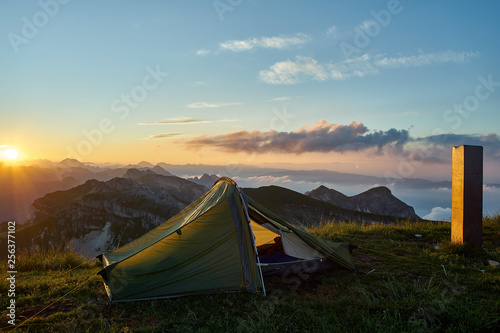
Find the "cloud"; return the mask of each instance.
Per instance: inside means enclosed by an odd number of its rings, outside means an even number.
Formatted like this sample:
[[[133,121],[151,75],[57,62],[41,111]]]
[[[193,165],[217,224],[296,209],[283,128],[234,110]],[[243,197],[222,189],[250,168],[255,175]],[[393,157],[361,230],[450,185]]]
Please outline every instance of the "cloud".
[[[336,63],[321,63],[310,57],[296,57],[295,61],[288,60],[275,63],[266,69],[259,72],[259,77],[261,81],[271,84],[296,84],[308,80],[324,81],[327,80],[342,80],[354,77],[362,77],[379,73],[382,69],[392,69],[425,66],[448,63],[463,63],[475,57],[479,56],[479,52],[466,52],[444,51],[442,52],[414,55],[410,56],[389,57],[382,54],[371,56],[373,55],[366,54]]]
[[[269,101],[273,102],[277,101],[278,102],[287,101],[285,100],[289,100],[292,98],[287,96],[283,96],[281,97],[277,97],[273,99],[269,100]]]
[[[474,134],[458,134],[449,133],[415,138],[410,137],[406,146],[401,149],[394,150],[392,147],[385,148],[384,153],[396,156],[416,165],[421,164],[451,164],[451,152],[453,146],[470,145],[482,146],[484,157],[489,160],[500,161],[500,139],[497,134],[491,133],[486,135]]]
[[[329,78],[329,75],[324,65],[322,65],[312,58],[308,57],[297,57],[295,62],[290,60],[275,63],[267,70],[260,71],[259,76],[261,81],[272,84],[295,84],[308,79],[312,79],[318,81],[323,81]]]
[[[358,28],[364,31],[369,31],[371,26],[375,25],[379,25],[378,24],[376,21],[372,20],[364,20],[359,26],[358,24]]]
[[[454,63],[462,63],[466,62],[471,58],[480,56],[478,52],[466,52],[444,51],[442,52],[401,57],[382,57],[374,61],[375,65],[382,68],[417,67],[435,64]]]
[[[497,134],[491,133],[486,135],[474,134],[442,134],[423,137],[414,137],[410,136],[409,130],[392,128],[386,131],[378,130],[370,130],[361,122],[351,121],[347,126],[322,120],[309,125],[305,125],[294,131],[286,132],[279,132],[275,130],[261,131],[250,131],[242,130],[220,135],[209,136],[205,135],[195,137],[185,141],[179,142],[193,149],[210,148],[231,153],[238,153],[259,154],[264,153],[287,154],[301,154],[310,152],[323,153],[335,152],[339,153],[364,151],[373,155],[383,155],[404,160],[415,165],[424,164],[442,164],[451,162],[451,150],[453,146],[466,145],[483,145],[485,158],[500,161],[500,139]],[[236,119],[221,119],[217,120],[203,120],[204,122],[215,122],[236,121]],[[202,120],[186,119],[183,122],[194,122]]]
[[[434,207],[429,214],[426,215],[422,218],[429,220],[442,221],[450,221],[451,219],[451,208]]]
[[[492,193],[500,193],[500,187],[498,187],[494,185],[483,184],[483,192]]]
[[[420,112],[416,111],[408,111],[400,113],[401,116],[416,116],[420,115]]]
[[[415,139],[415,141],[419,141],[426,144],[450,151],[452,146],[471,145],[483,146],[484,151],[483,154],[489,158],[497,160],[500,160],[500,137],[494,133],[490,133],[486,135],[476,134],[458,134],[448,133],[446,134],[439,134]]]
[[[225,122],[229,122],[238,121],[238,119],[232,118],[234,119],[229,119],[227,118],[214,120],[198,119],[194,119],[189,117],[179,116],[181,117],[171,118],[166,120],[150,122],[139,123],[139,125],[176,125],[197,124],[204,123]]]
[[[241,102],[231,103],[215,103],[199,102],[195,102],[197,103],[192,103],[187,105],[188,108],[217,108],[225,106],[241,105],[242,104]]]
[[[176,125],[204,123],[213,122],[209,120],[195,119],[189,117],[179,116],[181,117],[177,117],[164,120],[160,121],[148,122],[139,123],[139,125]]]
[[[407,144],[401,149],[394,149],[394,147],[385,147],[384,153],[396,156],[416,165],[421,164],[451,164],[451,152],[453,146],[468,145],[482,146],[484,158],[495,161],[500,161],[500,139],[497,134],[491,133],[486,135],[476,134],[458,134],[449,133],[415,138],[410,137]]]
[[[222,135],[212,136],[199,136],[184,143],[193,148],[210,147],[233,153],[237,152],[256,153],[285,153],[300,154],[308,152],[335,152],[358,151],[373,148],[380,150],[387,146],[391,146],[398,151],[409,139],[408,131],[392,129],[385,131],[369,131],[362,123],[353,121],[348,125],[340,125],[322,120],[311,125],[306,125],[293,132],[279,132],[272,130],[266,132],[254,131],[240,131]]]
[[[183,135],[182,133],[164,133],[162,134],[158,134],[149,136],[147,139],[151,140],[160,139],[170,138]]]
[[[491,185],[483,184],[483,192],[490,193],[500,193],[500,187],[494,186],[496,185]]]
[[[193,119],[188,119],[186,120],[167,120],[161,121],[149,122],[139,123],[139,125],[180,125],[191,124],[208,123],[213,122],[209,120]]]
[[[210,50],[202,49],[198,50],[196,53],[196,55],[203,56],[210,54],[211,52]]]
[[[221,43],[219,45],[220,50],[227,50],[235,52],[239,52],[251,50],[255,48],[266,48],[283,49],[291,46],[303,44],[309,42],[311,38],[304,34],[299,33],[294,36],[290,37],[285,36],[271,37],[264,37],[254,38],[243,40],[232,40]]]
[[[279,176],[266,175],[262,176],[256,176],[248,177],[247,180],[253,182],[255,182],[261,184],[270,184],[283,183],[287,183],[293,181],[288,177],[290,176]]]
[[[334,25],[333,25],[329,27],[326,32],[327,36],[332,37],[337,37],[338,32],[338,28]]]

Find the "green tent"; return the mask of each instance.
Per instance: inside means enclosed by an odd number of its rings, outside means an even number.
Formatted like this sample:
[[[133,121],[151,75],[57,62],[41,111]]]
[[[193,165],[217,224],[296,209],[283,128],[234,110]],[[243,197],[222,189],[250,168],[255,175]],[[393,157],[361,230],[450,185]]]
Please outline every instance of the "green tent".
[[[173,217],[141,237],[115,250],[98,255],[105,267],[98,273],[102,276],[106,289],[111,301],[127,301],[181,296],[186,295],[224,292],[245,291],[265,294],[263,275],[279,272],[298,263],[307,271],[334,264],[348,269],[355,270],[348,244],[330,242],[314,236],[287,223],[261,205],[244,194],[232,179],[221,177],[207,193]]]

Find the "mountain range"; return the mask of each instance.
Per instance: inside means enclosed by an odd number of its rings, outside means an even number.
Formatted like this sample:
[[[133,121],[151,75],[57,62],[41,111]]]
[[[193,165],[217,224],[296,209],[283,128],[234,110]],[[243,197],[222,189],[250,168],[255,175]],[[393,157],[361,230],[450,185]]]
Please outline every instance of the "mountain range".
[[[0,221],[14,220],[21,224],[25,222],[29,217],[30,211],[30,207],[34,200],[54,191],[61,190],[66,190],[82,184],[91,179],[106,181],[118,177],[123,177],[130,168],[149,169],[158,174],[168,176],[174,176],[160,166],[151,164],[147,162],[141,162],[136,165],[120,166],[111,165],[109,166],[95,166],[91,164],[85,164],[73,159],[66,159],[59,162],[54,162],[46,160],[35,160],[31,165],[11,166],[0,163]]]
[[[29,218],[16,232],[16,247],[20,248],[41,249],[51,247],[65,248],[70,246],[87,257],[119,247],[139,237],[173,216],[206,192],[217,178],[214,174],[195,177],[190,180],[174,176],[159,166],[126,169],[122,176],[105,181],[92,179],[70,189],[55,191],[35,200],[31,207]],[[388,189],[380,188],[360,194],[356,206],[346,207],[345,202],[355,202],[339,192],[321,187],[305,195],[289,189],[278,186],[266,186],[257,188],[243,188],[245,193],[291,223],[303,227],[313,226],[323,221],[340,220],[354,220],[366,222],[397,222],[397,216],[419,218],[408,213],[414,210],[393,196]],[[331,201],[333,196],[324,194],[332,193],[343,200]],[[373,202],[392,202],[391,206],[377,204]],[[0,244],[5,240],[5,233],[0,236]],[[5,232],[5,222],[0,227],[0,231]]]
[[[106,181],[116,177],[123,177],[128,169],[151,170],[158,174],[166,176],[178,176],[210,188],[216,175],[225,175],[234,179],[243,187],[254,187],[267,184],[281,185],[287,187],[294,185],[294,190],[306,191],[311,189],[311,185],[332,184],[354,188],[359,187],[368,188],[384,185],[389,186],[393,189],[451,189],[451,181],[445,181],[436,182],[417,178],[386,179],[379,177],[322,170],[291,170],[243,165],[206,165],[200,164],[174,165],[161,162],[155,165],[146,161],[142,161],[133,165],[94,164],[81,162],[74,159],[66,159],[59,162],[44,160],[31,161],[29,164],[15,167],[0,163],[0,221],[14,220],[23,224],[29,217],[30,207],[34,200],[48,193],[60,190],[66,190],[82,184],[91,179]],[[500,188],[499,184],[486,184],[490,186]]]

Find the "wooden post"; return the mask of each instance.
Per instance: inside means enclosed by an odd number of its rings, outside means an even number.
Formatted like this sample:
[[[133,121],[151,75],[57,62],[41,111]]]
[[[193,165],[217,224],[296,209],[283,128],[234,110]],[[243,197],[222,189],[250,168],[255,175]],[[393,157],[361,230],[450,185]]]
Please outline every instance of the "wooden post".
[[[452,202],[451,239],[452,243],[468,244],[474,246],[482,246],[482,208],[483,194],[482,190],[483,180],[483,146],[476,146],[465,145],[452,148]]]

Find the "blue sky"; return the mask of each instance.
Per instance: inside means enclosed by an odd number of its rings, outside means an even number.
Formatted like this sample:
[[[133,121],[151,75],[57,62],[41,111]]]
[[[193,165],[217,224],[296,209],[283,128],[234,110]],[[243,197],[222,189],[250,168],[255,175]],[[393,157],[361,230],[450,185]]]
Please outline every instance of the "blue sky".
[[[485,144],[485,175],[493,180],[500,161],[499,125],[500,87],[499,3],[492,1],[358,1],[354,2],[322,1],[313,3],[304,1],[66,1],[21,2],[3,1],[0,16],[1,47],[0,52],[2,97],[1,101],[0,147],[16,147],[25,158],[45,158],[57,160],[70,156],[86,161],[127,163],[148,160],[154,162],[221,164],[225,163],[274,164],[292,163],[353,172],[380,174],[389,171],[404,176],[401,165],[406,162],[415,167],[410,176],[443,176],[448,175],[452,144]],[[123,101],[125,95],[133,96],[130,105]]]

